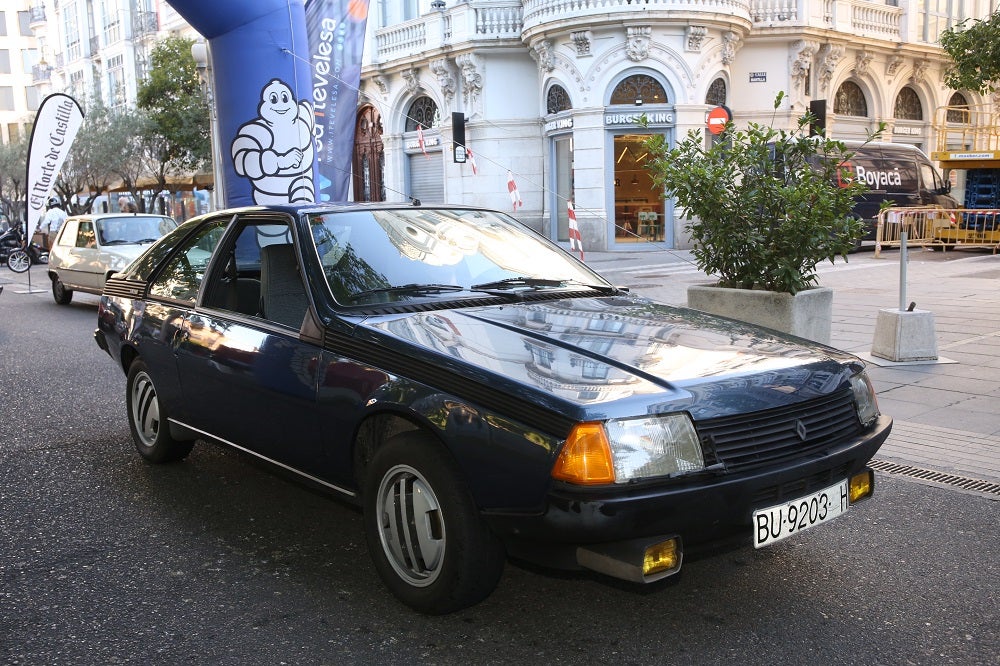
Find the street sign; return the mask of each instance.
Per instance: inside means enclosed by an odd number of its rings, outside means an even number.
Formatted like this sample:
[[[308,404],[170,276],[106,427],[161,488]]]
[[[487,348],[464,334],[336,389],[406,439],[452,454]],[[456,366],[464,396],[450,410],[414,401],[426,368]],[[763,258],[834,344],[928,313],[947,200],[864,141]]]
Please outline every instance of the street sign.
[[[706,122],[708,130],[713,134],[718,135],[724,131],[726,125],[732,118],[732,113],[725,105],[719,105],[710,110],[707,115]]]

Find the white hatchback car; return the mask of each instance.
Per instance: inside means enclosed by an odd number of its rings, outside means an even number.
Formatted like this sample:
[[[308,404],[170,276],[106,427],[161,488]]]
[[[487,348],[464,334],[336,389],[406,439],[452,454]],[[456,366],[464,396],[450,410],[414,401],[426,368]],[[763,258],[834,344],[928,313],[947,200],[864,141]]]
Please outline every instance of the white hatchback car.
[[[163,215],[130,213],[111,213],[70,216],[62,226],[50,250],[48,274],[52,283],[52,294],[56,303],[65,305],[71,302],[74,290],[101,295],[107,277],[121,270],[137,257],[152,243],[177,226],[173,219]]]

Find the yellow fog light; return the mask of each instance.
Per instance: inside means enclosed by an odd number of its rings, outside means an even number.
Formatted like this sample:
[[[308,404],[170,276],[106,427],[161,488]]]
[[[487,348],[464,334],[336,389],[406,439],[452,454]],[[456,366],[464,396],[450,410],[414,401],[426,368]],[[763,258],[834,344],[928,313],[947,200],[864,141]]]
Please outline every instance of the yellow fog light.
[[[678,537],[674,538],[646,547],[643,558],[643,577],[679,569],[681,564],[681,550]]]
[[[874,488],[874,473],[870,468],[865,470],[851,477],[849,483],[849,500],[852,504],[871,495]]]

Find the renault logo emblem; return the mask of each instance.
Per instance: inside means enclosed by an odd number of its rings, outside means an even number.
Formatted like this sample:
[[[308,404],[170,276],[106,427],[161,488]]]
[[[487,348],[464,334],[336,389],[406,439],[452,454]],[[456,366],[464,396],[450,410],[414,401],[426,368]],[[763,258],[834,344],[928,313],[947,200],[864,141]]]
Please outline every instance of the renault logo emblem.
[[[805,425],[801,420],[797,419],[795,422],[795,431],[799,438],[804,442],[807,438],[807,429]]]

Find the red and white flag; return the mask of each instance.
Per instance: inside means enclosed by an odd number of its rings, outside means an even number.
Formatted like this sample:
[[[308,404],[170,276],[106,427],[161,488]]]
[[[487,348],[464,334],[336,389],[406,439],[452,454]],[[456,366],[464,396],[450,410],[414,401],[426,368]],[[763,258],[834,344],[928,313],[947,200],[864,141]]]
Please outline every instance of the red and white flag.
[[[509,169],[507,174],[508,178],[508,190],[512,201],[513,209],[515,212],[519,206],[524,207],[512,173]]]
[[[471,166],[473,175],[478,175],[478,168],[475,160],[473,151],[467,145],[466,147],[467,159]]]
[[[419,146],[425,157],[429,159],[429,154],[427,153],[426,148],[425,140],[422,128],[422,125],[418,123],[417,128],[417,134]]]
[[[573,205],[572,200],[567,200],[568,214],[569,242],[571,251],[575,249],[579,251],[580,260],[584,262],[584,254],[581,235],[579,229]]]

